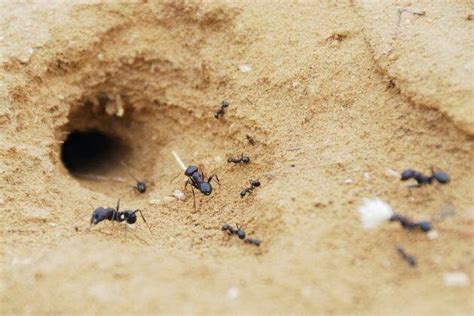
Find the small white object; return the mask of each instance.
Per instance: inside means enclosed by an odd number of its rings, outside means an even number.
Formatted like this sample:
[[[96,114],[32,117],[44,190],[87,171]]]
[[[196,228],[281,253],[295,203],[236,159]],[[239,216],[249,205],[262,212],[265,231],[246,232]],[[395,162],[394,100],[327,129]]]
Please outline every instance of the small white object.
[[[180,201],[184,201],[186,197],[184,193],[185,192],[181,192],[183,191],[177,189],[177,190],[174,191],[174,194],[173,194],[176,199]]]
[[[393,214],[393,211],[389,204],[378,198],[373,199],[369,199],[365,198],[362,205],[358,209],[359,216],[363,226],[365,230],[370,230],[375,228],[382,223],[388,221]]]
[[[431,230],[426,233],[427,238],[430,240],[434,240],[438,238],[439,236],[438,232],[434,229]]]
[[[353,180],[349,178],[344,181],[345,184],[349,184],[353,183]]]
[[[104,54],[103,53],[99,53],[97,56],[97,57],[99,61],[103,61],[104,59]]]
[[[446,272],[448,273],[444,273],[443,278],[444,284],[449,287],[465,287],[469,285],[470,283],[469,277],[463,272]]]
[[[244,73],[246,73],[252,71],[252,67],[251,66],[247,64],[242,64],[244,65],[239,65],[239,70]]]
[[[232,287],[228,289],[227,294],[228,299],[232,300],[236,299],[240,296],[240,292],[239,288],[235,287]]]
[[[364,178],[367,180],[371,179],[370,178],[370,174],[367,172],[364,173]]]
[[[172,154],[176,161],[179,167],[184,171],[187,169],[184,163],[179,156],[175,151],[172,151]]]

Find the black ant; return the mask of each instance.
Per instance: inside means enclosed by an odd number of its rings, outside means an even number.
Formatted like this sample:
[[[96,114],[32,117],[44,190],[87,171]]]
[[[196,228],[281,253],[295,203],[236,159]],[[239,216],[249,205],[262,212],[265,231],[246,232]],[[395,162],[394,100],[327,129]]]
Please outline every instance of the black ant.
[[[236,229],[229,225],[230,224],[226,224],[222,226],[222,231],[224,231],[228,233],[228,235],[235,235],[239,237],[239,239],[244,239],[246,235],[244,231],[237,225],[236,224],[237,228]]]
[[[432,226],[431,222],[427,221],[423,221],[415,222],[412,220],[402,215],[398,214],[395,214],[390,217],[389,221],[398,221],[404,229],[410,230],[419,229],[424,232],[426,233],[432,230]]]
[[[227,163],[236,163],[234,164],[241,163],[248,163],[250,162],[250,158],[242,153],[240,157],[229,157],[227,161],[229,162]]]
[[[249,143],[253,146],[257,143],[256,142],[255,140],[251,135],[247,134],[246,137]]]
[[[247,244],[252,244],[258,247],[259,245],[260,247],[261,241],[261,240],[249,238],[248,238],[243,241]]]
[[[429,176],[424,175],[420,172],[416,171],[412,169],[407,169],[401,173],[401,180],[404,181],[408,180],[412,178],[416,180],[417,184],[408,187],[420,187],[424,185],[431,185],[433,182],[435,180],[441,184],[446,184],[450,181],[450,177],[447,173],[440,171],[435,171],[431,167],[431,175]]]
[[[206,181],[203,173],[198,167],[194,166],[189,166],[184,173],[188,178],[185,185],[185,190],[188,184],[190,184],[192,190],[194,202],[194,208],[196,208],[195,194],[193,187],[200,191],[202,193],[207,196],[211,194],[212,192],[211,180],[215,177],[218,184],[220,185],[219,177],[215,174],[212,174]]]
[[[221,106],[217,112],[215,112],[214,116],[217,120],[220,116],[223,116],[225,112],[225,109],[231,104],[228,101],[224,100],[223,102],[222,100]]]
[[[119,211],[120,198],[117,203],[116,209],[112,208],[108,208],[100,207],[95,209],[92,214],[90,222],[91,226],[96,225],[102,221],[105,220],[120,222],[124,222],[124,221],[128,224],[134,224],[137,220],[136,212],[139,212],[143,220],[147,226],[151,233],[151,229],[146,220],[141,210],[138,209],[133,211],[131,210]]]
[[[130,172],[130,168],[126,163],[122,161],[121,163],[127,168],[127,171],[132,178],[136,181],[136,185],[130,187],[134,188],[137,192],[141,193],[145,193],[147,189],[147,183],[151,183],[145,180],[139,180]]]
[[[410,266],[415,267],[416,267],[417,263],[416,258],[413,256],[408,254],[403,247],[399,246],[397,246],[396,249],[402,259],[407,262]]]
[[[260,246],[261,242],[261,240],[250,238],[245,238],[246,235],[242,228],[237,225],[235,226],[238,228],[234,228],[228,224],[226,224],[222,226],[222,231],[227,232],[228,235],[235,235],[240,239],[244,241],[244,243],[248,244],[252,244],[256,246]]]
[[[249,182],[251,186],[247,188],[246,188],[240,192],[240,195],[242,199],[247,193],[251,193],[255,188],[260,186],[260,181],[258,180],[250,180]]]

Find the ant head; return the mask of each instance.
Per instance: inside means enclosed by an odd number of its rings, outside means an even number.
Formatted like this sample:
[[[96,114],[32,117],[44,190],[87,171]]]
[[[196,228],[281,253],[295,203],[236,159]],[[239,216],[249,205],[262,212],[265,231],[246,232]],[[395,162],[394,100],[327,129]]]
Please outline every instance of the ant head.
[[[448,174],[444,172],[438,171],[437,172],[433,172],[432,176],[436,179],[439,183],[444,184],[448,183],[450,180],[450,178]]]
[[[107,219],[107,218],[109,214],[109,210],[102,207],[98,207],[100,208],[95,209],[91,217],[91,224],[95,225],[104,220]]]
[[[247,156],[243,155],[242,158],[242,162],[247,163],[251,162],[250,161],[250,158]]]
[[[199,191],[206,195],[206,196],[211,194],[212,192],[212,187],[210,183],[208,182],[203,182],[199,184]]]
[[[144,182],[138,181],[136,185],[136,190],[137,188],[138,192],[142,193],[146,192],[146,183]]]
[[[230,104],[228,101],[224,100],[221,104],[223,108],[227,108]]]
[[[259,187],[260,185],[260,181],[258,180],[252,180],[250,183],[251,185],[255,187]]]
[[[404,181],[414,177],[416,172],[414,170],[410,169],[406,169],[406,170],[402,172],[401,176],[401,180]]]
[[[239,228],[237,232],[237,237],[238,235],[239,239],[244,239],[245,237],[245,232],[241,229]]]
[[[136,211],[126,211],[120,216],[124,216],[123,220],[124,219],[129,224],[134,224],[137,220],[136,212],[139,210],[134,210]]]
[[[222,229],[223,231],[228,230],[230,229],[230,225],[228,224],[224,224],[222,227]]]

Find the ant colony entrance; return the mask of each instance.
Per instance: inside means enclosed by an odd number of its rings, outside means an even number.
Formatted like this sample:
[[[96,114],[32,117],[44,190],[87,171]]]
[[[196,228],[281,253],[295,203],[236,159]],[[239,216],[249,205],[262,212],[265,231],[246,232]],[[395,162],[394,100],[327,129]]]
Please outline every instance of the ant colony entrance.
[[[150,174],[154,170],[147,170],[147,166],[154,167],[154,160],[151,150],[154,146],[151,135],[147,131],[150,119],[145,120],[147,109],[136,110],[131,107],[123,107],[123,102],[116,101],[121,96],[113,98],[105,93],[101,93],[97,96],[84,98],[78,103],[71,106],[68,117],[68,122],[60,130],[62,142],[60,149],[60,158],[65,170],[79,181],[83,186],[95,191],[106,193],[116,192],[118,187],[126,190],[131,188],[135,181],[134,177],[144,177],[146,173]]]

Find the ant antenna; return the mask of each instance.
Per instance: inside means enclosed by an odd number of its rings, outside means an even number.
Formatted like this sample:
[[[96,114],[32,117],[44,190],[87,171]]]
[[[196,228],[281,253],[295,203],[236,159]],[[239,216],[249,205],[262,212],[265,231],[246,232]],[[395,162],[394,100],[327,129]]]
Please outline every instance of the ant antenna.
[[[121,164],[126,167],[128,174],[137,182],[141,182],[131,173],[130,169],[131,169],[128,164],[127,164],[123,161],[121,161]]]
[[[136,210],[131,214],[134,214],[138,212],[139,212],[143,220],[147,226],[151,234],[152,234],[152,231],[142,212],[142,211],[138,209]]]
[[[180,168],[184,171],[186,171],[186,166],[181,159],[178,154],[174,151],[171,152],[177,163]]]

